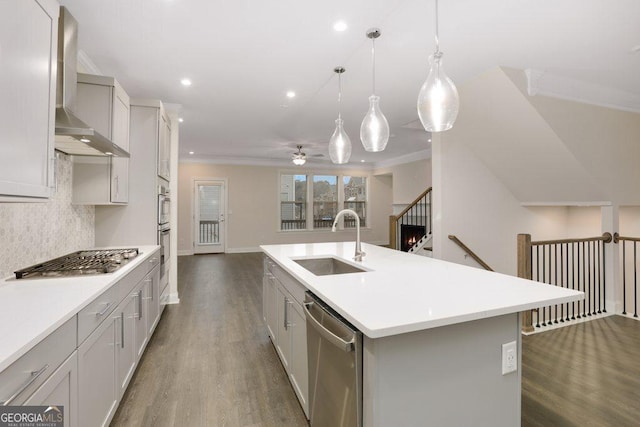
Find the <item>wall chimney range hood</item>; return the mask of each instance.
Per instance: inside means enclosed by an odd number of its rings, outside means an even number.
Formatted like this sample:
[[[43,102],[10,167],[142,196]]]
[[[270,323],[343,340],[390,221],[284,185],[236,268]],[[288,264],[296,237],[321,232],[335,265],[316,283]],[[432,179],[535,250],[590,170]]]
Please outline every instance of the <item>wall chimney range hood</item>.
[[[86,156],[110,156],[129,157],[129,153],[98,132],[91,126],[87,124],[76,116],[77,72],[77,53],[78,23],[65,7],[60,7],[58,45],[58,68],[56,90],[55,149],[68,154]]]

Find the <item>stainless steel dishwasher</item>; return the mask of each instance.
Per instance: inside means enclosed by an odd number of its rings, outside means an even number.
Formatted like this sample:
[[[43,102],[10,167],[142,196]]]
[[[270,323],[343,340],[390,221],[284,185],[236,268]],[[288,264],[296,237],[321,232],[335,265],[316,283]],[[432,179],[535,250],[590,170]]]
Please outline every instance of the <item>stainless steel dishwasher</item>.
[[[353,326],[311,292],[307,292],[305,296],[304,309],[306,317],[309,380],[309,406],[310,426],[315,427],[362,427],[362,333]]]

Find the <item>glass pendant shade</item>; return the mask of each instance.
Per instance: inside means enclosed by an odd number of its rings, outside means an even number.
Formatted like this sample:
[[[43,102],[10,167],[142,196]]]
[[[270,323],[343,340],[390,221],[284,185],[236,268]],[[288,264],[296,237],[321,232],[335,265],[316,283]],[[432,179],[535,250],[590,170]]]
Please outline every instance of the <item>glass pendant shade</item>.
[[[351,142],[343,127],[343,120],[339,117],[335,122],[336,126],[335,130],[330,139],[329,144],[329,154],[332,162],[336,164],[343,164],[349,161],[351,153]]]
[[[442,64],[442,52],[436,51],[430,58],[431,65],[429,73],[419,93],[417,104],[418,114],[422,124],[427,131],[432,132],[439,132],[448,130],[452,127],[457,117],[459,108],[459,98],[457,89],[451,79],[445,74]]]
[[[388,121],[380,110],[379,105],[379,96],[371,95],[369,98],[369,109],[361,124],[360,133],[360,139],[366,151],[371,152],[379,152],[384,150],[387,144],[390,134]]]

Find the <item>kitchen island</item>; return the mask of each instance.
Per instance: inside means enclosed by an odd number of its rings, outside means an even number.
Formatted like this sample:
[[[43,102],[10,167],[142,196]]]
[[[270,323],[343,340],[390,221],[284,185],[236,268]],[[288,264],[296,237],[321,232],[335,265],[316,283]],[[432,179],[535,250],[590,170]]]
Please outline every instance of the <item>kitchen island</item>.
[[[372,245],[362,244],[366,255],[362,262],[353,262],[354,242],[261,246],[269,261],[274,263],[294,281],[313,293],[363,333],[362,380],[362,420],[364,426],[411,425],[449,425],[514,426],[520,424],[521,365],[520,312],[537,307],[580,300],[584,297],[581,292],[555,287],[510,276],[392,250]],[[344,274],[316,275],[300,264],[301,259],[334,258],[365,271]],[[515,345],[515,371],[503,374],[503,344]],[[306,386],[306,382],[298,381],[293,388]],[[299,397],[306,394],[296,391]]]

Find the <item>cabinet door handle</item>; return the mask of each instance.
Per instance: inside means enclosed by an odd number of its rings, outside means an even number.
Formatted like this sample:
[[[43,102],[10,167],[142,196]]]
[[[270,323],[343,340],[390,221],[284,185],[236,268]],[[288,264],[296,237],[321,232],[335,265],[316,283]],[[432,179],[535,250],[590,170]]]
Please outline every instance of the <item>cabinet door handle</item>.
[[[289,325],[288,318],[288,308],[289,302],[287,297],[285,297],[284,300],[284,329],[287,330],[288,330]]]
[[[121,317],[120,315],[121,321],[121,348],[124,349],[125,345],[124,337],[125,333],[124,318],[124,312],[121,312]]]
[[[141,289],[138,293],[138,306],[139,310],[138,315],[138,319],[141,320],[142,318],[142,296],[143,292]]]
[[[100,317],[102,316],[108,311],[112,304],[110,301],[109,303],[107,303],[105,307],[101,311],[96,313],[96,317]]]
[[[48,368],[50,364],[45,364],[40,370],[36,371],[32,371],[28,380],[15,392],[6,400],[2,402],[2,406],[8,406],[23,392],[41,376]]]

